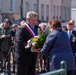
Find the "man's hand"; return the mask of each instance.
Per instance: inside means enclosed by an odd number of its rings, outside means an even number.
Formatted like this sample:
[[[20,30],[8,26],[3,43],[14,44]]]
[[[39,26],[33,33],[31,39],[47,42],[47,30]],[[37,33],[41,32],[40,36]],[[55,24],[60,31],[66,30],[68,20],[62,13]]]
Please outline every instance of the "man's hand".
[[[1,38],[6,38],[6,35],[2,35]]]
[[[40,52],[40,48],[36,49],[32,49],[32,52]]]

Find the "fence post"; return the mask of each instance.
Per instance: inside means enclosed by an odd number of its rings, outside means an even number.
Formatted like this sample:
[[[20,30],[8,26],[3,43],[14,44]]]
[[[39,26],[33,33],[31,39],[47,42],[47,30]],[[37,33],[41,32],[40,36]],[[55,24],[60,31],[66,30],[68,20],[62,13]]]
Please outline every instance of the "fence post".
[[[60,66],[61,64],[61,69],[65,69],[65,72],[61,75],[67,75],[66,66],[66,62],[65,61],[61,61]]]
[[[60,69],[53,71],[45,73],[39,74],[37,75],[67,75],[67,70],[66,66],[67,68],[66,61],[61,61],[60,65]]]

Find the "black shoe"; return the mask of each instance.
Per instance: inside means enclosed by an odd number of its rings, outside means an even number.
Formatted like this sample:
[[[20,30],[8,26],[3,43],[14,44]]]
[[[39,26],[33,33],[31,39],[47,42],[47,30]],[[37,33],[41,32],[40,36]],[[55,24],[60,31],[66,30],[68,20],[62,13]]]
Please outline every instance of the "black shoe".
[[[6,73],[9,75],[13,75],[11,73],[7,71]]]

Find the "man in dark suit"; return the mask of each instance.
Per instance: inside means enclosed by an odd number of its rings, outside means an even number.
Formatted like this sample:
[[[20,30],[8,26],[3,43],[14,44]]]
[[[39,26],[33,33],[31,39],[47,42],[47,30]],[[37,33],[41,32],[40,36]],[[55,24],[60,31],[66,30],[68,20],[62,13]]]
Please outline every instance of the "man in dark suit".
[[[15,60],[17,64],[17,75],[35,75],[35,66],[37,54],[36,53],[32,53],[31,51],[31,47],[27,48],[24,47],[27,45],[27,41],[33,37],[37,35],[37,29],[40,27],[36,26],[37,17],[37,13],[33,11],[29,11],[28,13],[27,11],[26,17],[26,21],[23,25],[18,28],[16,32],[15,45]]]
[[[70,20],[67,25],[67,30],[69,31],[67,31],[70,41],[70,42],[74,56],[75,56],[75,68],[76,66],[76,30],[74,30],[75,24],[76,23],[72,20]],[[75,71],[76,71],[76,70],[75,69]]]

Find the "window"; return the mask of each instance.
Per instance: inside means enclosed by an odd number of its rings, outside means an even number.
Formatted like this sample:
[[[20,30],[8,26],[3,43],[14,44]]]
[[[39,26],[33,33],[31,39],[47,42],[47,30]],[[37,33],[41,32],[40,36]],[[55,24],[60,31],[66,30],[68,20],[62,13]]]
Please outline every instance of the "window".
[[[50,19],[49,18],[49,5],[46,5],[46,20]]]
[[[62,20],[62,16],[61,18],[62,14],[62,6],[60,6],[60,18],[59,16],[60,20]]]
[[[56,16],[57,20],[59,16],[59,7],[57,5],[57,18]]]
[[[29,10],[29,3],[27,1],[25,4],[25,16],[26,14]]]
[[[44,4],[41,4],[41,19],[44,20]]]
[[[70,13],[71,10],[69,6],[67,10],[68,12],[68,20],[70,18],[71,12]]]
[[[67,17],[66,12],[66,7],[64,7],[64,20],[66,20],[66,15]]]
[[[13,12],[14,12],[14,4],[15,4],[14,0],[10,0],[10,11]]]
[[[56,10],[55,5],[53,5],[53,19],[55,19],[55,14]]]
[[[0,12],[2,9],[2,0],[0,0]]]
[[[37,12],[37,4],[34,4],[34,11]]]

